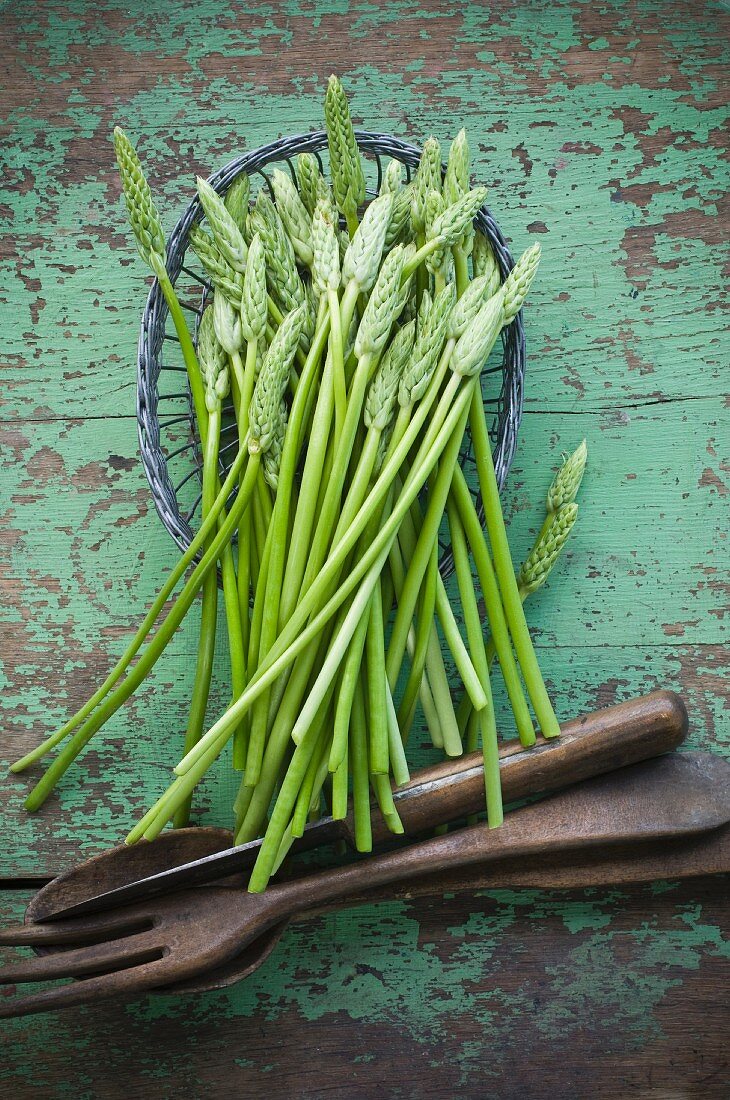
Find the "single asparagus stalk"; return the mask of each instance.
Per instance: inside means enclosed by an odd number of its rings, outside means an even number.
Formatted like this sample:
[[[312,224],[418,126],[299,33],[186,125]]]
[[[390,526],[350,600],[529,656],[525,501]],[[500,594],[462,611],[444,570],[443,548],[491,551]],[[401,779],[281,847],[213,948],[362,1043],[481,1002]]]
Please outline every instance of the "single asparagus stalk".
[[[452,501],[448,506],[448,514],[457,580],[471,655],[480,676],[488,703],[478,714],[478,723],[481,730],[484,759],[485,790],[487,802],[488,824],[493,828],[502,824],[503,816],[496,723],[489,676],[489,664],[486,653],[464,531],[458,511]],[[476,732],[475,728],[470,734],[473,742]]]
[[[390,764],[388,734],[388,721],[386,692],[384,634],[380,582],[378,577],[370,600],[368,626],[366,636],[366,664],[368,691],[368,710],[370,726],[370,768],[372,774],[388,774]]]
[[[522,600],[542,587],[553,568],[571,532],[577,517],[577,506],[574,502],[581,484],[587,459],[587,447],[584,439],[579,446],[562,464],[549,488],[546,501],[546,516],[541,529],[528,556],[521,567],[517,578]]]
[[[342,436],[347,408],[347,393],[344,360],[344,353],[339,300],[336,289],[329,289],[327,293],[327,299],[330,316],[331,331],[330,348],[330,353],[332,357],[332,371],[335,419],[335,430],[334,443],[336,448]]]
[[[418,248],[422,248],[425,243],[426,205],[428,193],[440,189],[441,179],[441,158],[440,145],[434,137],[429,137],[424,145],[419,164],[410,191],[410,218]],[[427,282],[426,272],[420,268],[417,274],[417,304],[420,304]]]
[[[356,849],[360,852],[369,852],[372,848],[372,836],[369,791],[369,765],[368,761],[366,716],[361,681],[359,676],[355,685],[350,723],[350,754],[352,761],[354,832]]]
[[[386,698],[386,704],[389,754],[392,776],[397,787],[409,782],[410,776],[405,751],[405,746],[398,723],[393,697],[383,668],[383,680]]]
[[[311,267],[313,259],[312,240],[312,220],[289,173],[274,168],[272,175],[272,183],[278,211],[297,258],[304,266]]]
[[[241,299],[240,316],[241,333],[246,343],[246,355],[243,381],[241,388],[238,421],[239,436],[248,429],[249,409],[255,383],[257,359],[260,343],[263,339],[266,327],[267,307],[265,259],[263,244],[259,235],[255,233],[250,243]],[[250,558],[251,524],[247,523],[238,532],[238,571],[237,582],[242,621],[244,645],[248,648],[249,630]],[[241,765],[242,744],[239,738],[236,765]]]
[[[314,807],[319,804],[322,789],[327,773],[327,759],[328,737],[325,728],[326,712],[329,708],[329,699],[320,709],[315,727],[318,731],[316,738],[316,746],[309,763],[295,805],[290,826],[292,837],[301,837],[310,814]]]
[[[221,398],[227,394],[208,384],[208,376],[214,373],[216,356],[224,363],[227,354],[231,365],[234,385],[239,447],[246,447],[248,432],[248,411],[253,383],[252,377],[247,377],[240,355],[243,337],[240,316],[224,295],[216,291],[213,307],[208,307],[204,312],[199,331],[198,340],[203,372],[206,379],[206,404],[211,418],[215,413],[219,424],[221,415]],[[244,590],[244,608],[241,605],[232,549],[229,543],[221,552],[221,569],[230,658],[232,691],[234,699],[244,690],[246,679],[245,644],[243,622],[244,615],[248,625],[248,591]],[[250,531],[250,513],[239,532],[239,544],[248,542],[242,531]],[[238,740],[246,738],[244,724],[235,733]],[[227,391],[230,372],[226,369],[223,379]],[[225,519],[224,511],[219,518],[219,526]],[[215,485],[217,489],[217,471],[214,470]],[[212,585],[211,579],[206,579],[206,586]],[[213,322],[206,323],[211,315]],[[246,401],[245,412],[242,406]]]
[[[382,815],[391,832],[402,835],[405,831],[395,806],[389,777],[385,775],[372,773],[370,779]]]
[[[312,220],[312,242],[313,252],[312,273],[313,287],[329,311],[330,328],[329,355],[321,390],[316,406],[305,468],[302,479],[304,498],[301,507],[297,508],[292,534],[291,555],[296,559],[301,554],[306,557],[314,518],[314,505],[319,486],[330,427],[333,405],[335,410],[336,436],[341,436],[347,402],[342,343],[343,339],[338,291],[340,280],[340,263],[334,216],[327,201],[323,199],[317,203]],[[288,592],[292,582],[285,582],[281,611],[283,617],[289,614]]]
[[[342,820],[346,818],[348,809],[349,764],[348,764],[347,748],[345,755],[338,768],[332,776],[332,817],[336,820]],[[323,763],[323,770],[327,775],[327,761],[325,756]]]
[[[241,274],[245,273],[247,260],[247,245],[234,217],[226,205],[225,201],[207,181],[199,176],[196,181],[197,192],[204,212],[210,226],[216,244],[226,262],[237,272]]]
[[[300,153],[297,158],[296,170],[301,198],[308,213],[313,216],[318,202],[324,198],[334,215],[332,219],[336,223],[337,215],[332,193],[320,170],[316,157],[310,153]]]
[[[548,525],[549,517],[553,516],[564,506],[574,502],[583,479],[587,457],[587,446],[585,438],[578,447],[562,464],[549,488],[546,501],[546,522],[544,526]]]
[[[261,190],[249,215],[249,224],[253,232],[259,232],[263,242],[267,261],[267,280],[270,292],[275,302],[283,312],[290,312],[304,303],[306,294],[304,286],[297,269],[295,251],[283,224],[279,213],[265,190]]]
[[[245,236],[246,223],[250,196],[250,181],[247,172],[242,172],[233,181],[226,192],[224,199],[225,206],[239,231]]]
[[[246,343],[246,359],[239,416],[239,432],[247,428],[255,381],[258,345],[263,339],[266,328],[267,306],[266,283],[266,260],[263,240],[254,232],[250,247],[241,297],[241,331]],[[248,627],[248,607],[250,603],[251,573],[251,521],[239,530],[239,573],[237,579],[242,620],[245,620],[245,633],[242,639],[246,650],[250,649],[251,633]],[[245,767],[248,743],[247,723],[242,723],[235,731],[233,746],[233,767],[241,772]],[[263,458],[265,476],[272,462],[272,455],[280,445],[281,422],[281,402],[274,415],[274,430]],[[261,491],[262,503],[268,497]]]
[[[156,275],[170,312],[180,344],[185,364],[196,416],[203,445],[207,434],[207,419],[204,392],[194,346],[181,308],[165,266],[165,241],[160,219],[139,159],[130,140],[120,127],[114,129],[114,146],[130,223],[140,255]]]
[[[199,355],[205,388],[208,416],[208,432],[203,461],[203,476],[201,510],[203,518],[208,515],[214,502],[218,481],[217,470],[221,415],[221,402],[228,390],[228,372],[225,351],[213,332],[213,309],[209,306],[202,318],[199,336]],[[186,753],[198,741],[202,733],[209,694],[215,648],[218,583],[215,569],[211,569],[204,579],[203,586],[199,642],[192,696],[184,744]],[[192,794],[176,811],[174,823],[177,828],[188,824]]]
[[[520,596],[523,602],[527,595],[534,593],[543,585],[559,556],[577,519],[578,506],[574,501],[561,506],[553,515],[550,524],[545,528],[520,569],[517,580]]]

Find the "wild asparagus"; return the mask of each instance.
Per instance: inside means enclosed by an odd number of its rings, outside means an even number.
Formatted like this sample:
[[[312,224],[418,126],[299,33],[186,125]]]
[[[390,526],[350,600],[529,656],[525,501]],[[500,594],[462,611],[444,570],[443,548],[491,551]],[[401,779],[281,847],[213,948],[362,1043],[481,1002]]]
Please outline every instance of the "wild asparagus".
[[[401,163],[392,161],[382,174],[379,196],[364,209],[364,170],[342,85],[331,78],[325,104],[332,192],[311,153],[297,158],[296,178],[275,168],[271,177],[275,202],[262,189],[251,208],[249,180],[241,175],[222,196],[204,179],[196,185],[209,230],[193,225],[189,238],[216,293],[199,329],[200,365],[167,272],[161,224],[138,159],[121,132],[115,141],[132,226],[141,255],[155,272],[178,328],[205,455],[201,530],[184,562],[203,549],[203,558],[133,670],[128,667],[183,570],[177,568],[118,666],[86,706],[18,768],[72,735],[28,800],[39,806],[63,771],[153,666],[202,584],[205,590],[198,671],[184,755],[169,788],[132,831],[129,840],[157,835],[169,819],[184,822],[193,789],[234,734],[234,764],[245,772],[234,809],[237,838],[265,835],[249,888],[262,889],[328,788],[334,816],[345,814],[349,772],[352,776],[357,847],[366,851],[371,842],[368,777],[390,829],[402,831],[390,785],[408,778],[405,741],[420,699],[434,742],[453,755],[482,735],[489,823],[497,825],[501,814],[495,720],[489,676],[490,646],[483,638],[468,551],[472,550],[495,643],[521,738],[535,740],[519,669],[544,732],[551,733],[550,708],[521,610],[522,599],[542,583],[575,521],[575,495],[586,456],[578,452],[562,469],[549,493],[547,521],[517,578],[511,568],[477,377],[500,331],[519,311],[538,263],[539,249],[524,254],[503,287],[494,253],[472,222],[486,195],[483,187],[469,191],[469,149],[464,131],[453,140],[443,181],[439,142],[427,140],[413,183],[403,186]],[[221,561],[227,612],[236,603],[235,623],[229,622],[229,649],[242,656],[228,709],[205,733],[202,728],[212,649],[217,560]],[[466,633],[465,643],[438,570],[438,528],[447,509]],[[239,452],[219,493],[216,467],[222,403],[230,383]],[[457,458],[468,418],[487,515],[488,540],[482,531]],[[455,713],[441,655],[436,621],[454,658],[465,701]],[[238,529],[238,558],[235,567],[229,540]],[[226,512],[228,493],[238,483],[238,497]],[[337,208],[344,214],[349,233],[339,231]],[[428,482],[424,509],[417,499]]]

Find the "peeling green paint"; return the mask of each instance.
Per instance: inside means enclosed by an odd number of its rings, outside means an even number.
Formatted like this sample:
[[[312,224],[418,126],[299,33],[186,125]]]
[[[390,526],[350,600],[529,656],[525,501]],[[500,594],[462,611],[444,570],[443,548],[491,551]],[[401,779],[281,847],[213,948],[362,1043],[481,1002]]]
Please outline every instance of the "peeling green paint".
[[[0,175],[2,354],[0,365],[0,581],[4,597],[0,667],[4,761],[32,743],[87,695],[119,650],[176,554],[154,515],[136,453],[133,364],[146,280],[126,229],[109,139],[117,121],[137,137],[170,228],[192,194],[194,176],[276,136],[321,126],[321,93],[330,68],[343,70],[357,124],[421,141],[432,131],[445,142],[463,120],[473,141],[475,178],[490,186],[490,203],[516,251],[539,238],[545,258],[526,316],[529,344],[526,413],[506,498],[515,557],[530,546],[553,467],[585,435],[591,448],[579,522],[562,566],[528,614],[560,715],[572,714],[665,684],[682,690],[689,701],[692,746],[727,751],[726,663],[728,486],[727,428],[726,235],[719,208],[730,181],[725,157],[727,41],[719,29],[727,6],[643,0],[566,0],[454,5],[446,0],[291,0],[271,3],[57,0],[4,7],[6,94],[0,113],[5,141]],[[429,1080],[433,1096],[525,1096],[525,1072],[550,1095],[584,1096],[580,1065],[621,1062],[615,1088],[719,1097],[712,1019],[696,1023],[727,962],[716,892],[660,882],[639,890],[584,891],[577,895],[501,891],[431,903],[378,905],[293,926],[260,972],[235,989],[191,999],[149,998],[132,1007],[10,1024],[15,1094],[113,1096],[108,1074],[135,1074],[129,1095],[165,1095],[166,1081],[183,1078],[190,1096],[215,1094],[214,1066],[225,1065],[240,1096],[257,1095],[321,1045],[357,1098],[388,1089],[391,1096],[413,1096],[394,1064]],[[196,646],[193,616],[151,682],[95,742],[52,805],[32,819],[22,812],[23,777],[0,780],[5,829],[1,877],[52,873],[118,840],[134,815],[162,789],[177,754]],[[201,822],[226,821],[234,789],[226,766],[205,785],[198,807]],[[218,656],[216,706],[224,703],[223,655]],[[2,895],[5,913],[18,912],[21,898]],[[414,763],[430,758],[414,735]],[[694,1034],[683,1025],[686,1006],[694,1012]]]

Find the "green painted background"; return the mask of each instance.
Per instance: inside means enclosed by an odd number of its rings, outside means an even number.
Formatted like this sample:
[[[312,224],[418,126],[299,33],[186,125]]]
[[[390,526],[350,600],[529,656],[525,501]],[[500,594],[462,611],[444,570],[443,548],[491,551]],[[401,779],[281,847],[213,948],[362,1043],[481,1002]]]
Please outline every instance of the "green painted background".
[[[565,717],[662,685],[683,691],[691,712],[690,746],[723,750],[728,736],[723,668],[727,618],[728,457],[726,295],[727,260],[726,6],[644,2],[472,3],[459,12],[447,0],[419,3],[54,2],[2,4],[3,87],[0,176],[0,537],[2,756],[6,761],[28,748],[91,692],[176,557],[157,519],[137,456],[134,359],[146,278],[126,231],[109,138],[116,122],[136,138],[170,227],[192,193],[194,177],[275,136],[320,127],[323,85],[330,70],[344,76],[357,124],[421,141],[432,131],[445,142],[465,123],[474,149],[474,170],[515,252],[539,238],[545,257],[526,315],[529,361],[521,442],[505,498],[515,556],[522,557],[542,519],[542,498],[562,453],[588,438],[589,460],[577,529],[560,568],[529,614],[559,715]],[[715,892],[672,887],[564,898],[525,894],[374,907],[296,928],[260,973],[235,990],[180,1003],[158,998],[101,1016],[15,1024],[14,1082],[26,1089],[35,1063],[42,1089],[115,1096],[113,1076],[79,1057],[105,1041],[110,1066],[127,1064],[118,1027],[139,1045],[130,1075],[134,1095],[149,1096],[164,1074],[188,1073],[181,1095],[204,1095],[220,1062],[243,1093],[269,1078],[284,1096],[289,1073],[319,1049],[349,1068],[354,1095],[366,1095],[396,1055],[432,1074],[433,1095],[505,1095],[526,1069],[519,1057],[520,1020],[540,1047],[561,1038],[582,1053],[562,1083],[580,1097],[580,1058],[615,1057],[640,1067],[643,1053],[674,1035],[664,1009],[723,956]],[[21,809],[28,778],[0,778],[3,879],[49,876],[120,839],[135,816],[162,788],[178,753],[195,656],[196,626],[192,615],[148,685],[96,740],[53,802],[31,819]],[[233,790],[226,775],[206,784],[199,820],[225,823]],[[316,1070],[303,1068],[300,1086],[316,1097]],[[7,912],[17,909],[22,894],[4,894]],[[545,936],[545,954],[520,944]],[[551,1096],[546,1053],[539,1078]],[[501,1055],[486,1067],[483,1044]]]

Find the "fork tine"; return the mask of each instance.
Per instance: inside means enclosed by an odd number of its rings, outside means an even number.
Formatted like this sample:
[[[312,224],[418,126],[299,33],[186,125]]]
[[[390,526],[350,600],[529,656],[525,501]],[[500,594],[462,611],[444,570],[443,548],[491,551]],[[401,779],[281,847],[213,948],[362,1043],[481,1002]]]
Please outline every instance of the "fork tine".
[[[155,960],[132,968],[54,987],[27,995],[0,1000],[0,1020],[91,1003],[118,996],[127,996],[164,985],[166,980],[163,960]]]
[[[0,968],[0,985],[42,981],[55,978],[96,974],[102,971],[119,970],[152,961],[162,956],[163,948],[158,934],[148,932],[138,935],[46,955],[23,959],[13,966]]]
[[[129,935],[149,929],[153,922],[151,915],[136,913],[130,911],[63,920],[47,924],[25,924],[0,930],[0,946],[47,946],[84,943],[116,936]]]

